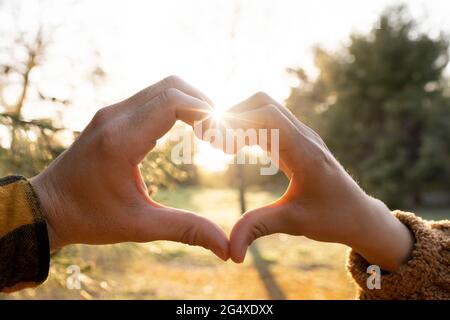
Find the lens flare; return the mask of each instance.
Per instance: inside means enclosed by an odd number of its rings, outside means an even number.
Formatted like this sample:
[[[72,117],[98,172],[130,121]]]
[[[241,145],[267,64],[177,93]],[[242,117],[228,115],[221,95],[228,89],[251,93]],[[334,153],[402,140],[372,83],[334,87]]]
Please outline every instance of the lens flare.
[[[214,121],[219,122],[224,122],[225,110],[221,108],[214,108],[211,112],[211,117]]]

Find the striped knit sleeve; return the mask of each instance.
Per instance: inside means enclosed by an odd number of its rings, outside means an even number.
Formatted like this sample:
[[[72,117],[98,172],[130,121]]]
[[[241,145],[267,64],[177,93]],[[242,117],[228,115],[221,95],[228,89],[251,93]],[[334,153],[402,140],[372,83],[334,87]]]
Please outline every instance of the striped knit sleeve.
[[[46,223],[43,218],[39,201],[29,182],[24,177],[18,176],[8,176],[0,179],[0,291],[9,292],[40,284],[47,278],[49,267],[50,255],[49,242]]]

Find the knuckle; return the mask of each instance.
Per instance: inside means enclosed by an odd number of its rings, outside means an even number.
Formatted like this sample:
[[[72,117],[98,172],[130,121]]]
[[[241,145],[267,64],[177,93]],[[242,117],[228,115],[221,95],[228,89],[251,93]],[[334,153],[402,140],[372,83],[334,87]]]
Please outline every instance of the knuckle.
[[[253,96],[263,103],[272,103],[274,101],[271,96],[266,93],[262,91],[259,91]]]
[[[107,155],[108,157],[114,150],[114,146],[116,142],[117,138],[117,131],[119,130],[116,124],[117,120],[112,114],[113,112],[111,107],[105,107],[98,110],[95,114],[89,126],[91,127],[89,130],[94,138],[92,141],[94,144],[97,151],[103,156]]]
[[[254,240],[262,237],[268,235],[268,229],[265,225],[265,224],[259,221],[257,221],[252,225],[250,230],[253,241]]]
[[[168,106],[174,106],[179,96],[179,90],[171,87],[162,91],[159,96],[161,104],[164,104]]]
[[[111,125],[107,124],[109,125],[104,125],[99,132],[97,136],[97,146],[99,151],[104,155],[111,155],[115,149],[114,147],[116,142],[116,136],[117,130],[115,126]]]
[[[319,134],[316,132],[314,130],[303,123],[301,123],[306,132],[310,135],[311,135],[312,139],[313,139],[320,145],[326,147],[325,143]]]
[[[250,241],[254,241],[254,240],[267,235],[269,234],[269,231],[267,227],[257,216],[257,212],[252,212],[245,214],[242,218],[244,223],[248,223],[249,227]]]
[[[179,84],[183,82],[183,80],[178,76],[174,75],[170,75],[168,76],[161,81],[168,87],[175,87],[179,85]]]
[[[279,111],[277,107],[276,106],[272,104],[268,104],[266,108],[267,112],[270,117],[277,116],[279,115]]]
[[[314,166],[317,167],[323,167],[330,166],[333,162],[333,158],[329,151],[325,149],[317,143],[313,141],[312,141],[308,159],[309,164]]]
[[[276,106],[272,104],[268,104],[268,105],[264,107],[263,115],[261,120],[265,121],[264,122],[264,126],[267,127],[271,127],[275,124],[276,124],[279,119],[280,112]]]
[[[190,245],[194,245],[194,246],[199,244],[198,241],[198,226],[196,225],[192,225],[188,227],[181,233],[180,238],[180,242]]]
[[[100,109],[99,109],[95,114],[92,120],[93,125],[96,126],[104,125],[106,123],[111,119],[111,111],[109,107],[105,107]]]

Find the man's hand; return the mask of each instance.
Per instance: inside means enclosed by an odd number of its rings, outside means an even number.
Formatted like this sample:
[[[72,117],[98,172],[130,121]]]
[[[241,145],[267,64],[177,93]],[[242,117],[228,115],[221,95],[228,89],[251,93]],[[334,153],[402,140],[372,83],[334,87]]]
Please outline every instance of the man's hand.
[[[30,180],[40,199],[48,226],[51,248],[56,249],[72,243],[105,244],[129,241],[144,242],[159,240],[171,240],[205,247],[224,260],[228,259],[228,238],[218,226],[207,219],[185,211],[166,207],[153,201],[148,194],[138,166],[148,152],[154,148],[158,139],[171,129],[177,119],[192,125],[194,121],[203,119],[211,107],[207,98],[200,92],[178,78],[171,76],[145,89],[126,100],[117,104],[99,110],[92,120],[72,146],[57,158],[47,169]]]
[[[285,233],[295,235],[303,235],[315,240],[342,243],[352,247],[370,262],[390,271],[399,267],[409,257],[414,241],[413,236],[405,226],[393,216],[383,203],[367,195],[341,166],[333,156],[317,133],[302,123],[287,109],[263,93],[258,93],[230,110],[226,123],[233,128],[256,129],[279,129],[279,146],[269,146],[268,149],[279,147],[280,166],[290,179],[289,187],[283,196],[276,202],[264,207],[247,212],[235,225],[230,235],[230,257],[237,262],[243,262],[248,245],[259,237],[274,233]]]

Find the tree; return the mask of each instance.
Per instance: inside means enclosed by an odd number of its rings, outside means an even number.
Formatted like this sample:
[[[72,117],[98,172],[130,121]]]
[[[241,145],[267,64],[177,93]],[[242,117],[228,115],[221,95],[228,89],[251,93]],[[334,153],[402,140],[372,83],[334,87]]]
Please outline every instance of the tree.
[[[380,17],[379,24],[367,34],[353,34],[350,38],[350,44],[333,53],[319,48],[315,48],[315,62],[320,74],[312,80],[303,69],[291,70],[300,80],[300,86],[292,89],[287,105],[305,122],[319,131],[332,151],[343,164],[369,192],[395,206],[405,204],[420,204],[423,192],[435,189],[450,190],[450,99],[444,93],[448,85],[443,74],[449,58],[448,52],[449,44],[445,35],[432,37],[420,31],[419,25],[409,16],[404,6],[387,8]]]
[[[40,27],[36,32],[18,31],[13,41],[7,45],[0,48],[0,52],[5,53],[0,61],[0,124],[8,130],[2,134],[3,141],[0,151],[1,166],[0,171],[2,175],[19,172],[24,175],[31,176],[39,172],[54,158],[65,149],[55,136],[59,130],[50,119],[26,120],[23,116],[23,109],[30,98],[30,91],[39,100],[46,103],[66,105],[69,101],[46,95],[31,79],[33,71],[40,66],[51,39],[51,34]],[[8,95],[14,98],[7,99]]]
[[[51,49],[60,45],[53,35],[60,26],[45,18],[21,27],[17,22],[23,18],[22,11],[26,4],[21,2],[7,6],[0,3],[1,10],[8,10],[14,18],[0,26],[0,33],[2,40],[0,47],[0,176],[17,173],[30,177],[40,172],[72,142],[66,135],[64,145],[59,133],[63,131],[72,135],[74,140],[79,133],[64,128],[64,124],[54,118],[33,118],[27,117],[26,112],[28,108],[37,110],[44,105],[50,106],[56,110],[60,110],[65,106],[73,104],[73,100],[70,95],[60,96],[61,79],[45,79],[40,77],[41,71],[50,68],[51,60],[59,57],[52,57],[49,53]],[[169,158],[170,152],[169,146],[162,146],[157,148],[143,160],[142,169],[147,184],[155,186],[167,186],[176,182],[188,180],[194,175],[192,167],[178,168],[171,163]],[[108,75],[101,62],[101,53],[94,48],[91,61],[77,61],[69,56],[61,57],[61,61],[66,59],[70,61],[67,68],[81,68],[82,79],[67,77],[62,84],[70,92],[72,87],[79,86],[81,82],[97,90],[101,88]],[[46,3],[41,3],[45,9]],[[56,82],[59,86],[52,86]],[[85,78],[89,80],[86,84]]]

